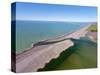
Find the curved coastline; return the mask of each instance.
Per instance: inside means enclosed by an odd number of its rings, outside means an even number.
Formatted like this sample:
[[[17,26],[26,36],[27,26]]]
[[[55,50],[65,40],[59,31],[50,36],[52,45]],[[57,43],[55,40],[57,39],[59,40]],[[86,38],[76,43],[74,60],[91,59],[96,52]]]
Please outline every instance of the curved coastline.
[[[56,39],[46,40],[46,41],[43,41],[40,43],[35,44],[36,45],[36,47],[33,47],[19,54],[17,54],[17,56],[16,56],[16,66],[17,68],[16,68],[16,72],[31,72],[33,70],[33,71],[37,71],[39,68],[43,68],[45,66],[45,64],[52,60],[53,58],[56,58],[59,57],[60,54],[65,50],[74,45],[73,42],[71,41],[70,38],[73,38],[73,39],[80,39],[80,37],[84,37],[87,32],[87,30],[86,29],[89,27],[89,25],[79,30],[76,31],[76,32],[74,32],[66,36],[65,34],[64,37],[61,37]],[[39,60],[35,60],[36,57],[37,59],[41,59],[39,58],[39,54],[40,54],[40,56],[42,57],[41,55],[41,51],[42,53],[45,53],[46,56],[48,55],[47,53],[51,52],[49,50],[52,50],[55,56],[52,56],[53,54],[52,54],[52,51],[50,55],[53,57],[50,57],[47,59],[46,60],[44,59],[44,56],[43,59],[45,60],[45,63],[44,62],[42,63],[42,67],[40,63],[40,66],[39,66],[39,63],[38,64],[36,68],[36,63],[39,62],[41,63],[42,61]],[[58,49],[59,51],[56,52],[57,53],[57,56],[55,55],[55,50],[57,50]],[[34,69],[31,68],[35,67]],[[63,47],[60,47],[60,46],[63,46]],[[29,60],[29,61],[26,61],[26,60]],[[34,57],[33,59],[32,57]],[[24,63],[26,61],[26,63]],[[29,63],[31,63],[30,65]],[[31,64],[34,63],[34,64]],[[66,45],[64,46],[64,45]],[[51,46],[49,47],[49,46]],[[51,49],[50,48],[51,47]],[[59,48],[60,48],[60,49]],[[53,50],[52,49],[53,49]],[[53,51],[54,50],[54,51]],[[38,54],[38,55],[37,54]],[[52,54],[52,55],[51,54]],[[44,64],[43,64],[44,63]],[[26,69],[25,69],[26,68]]]
[[[27,48],[23,51],[19,53],[16,53],[16,55],[19,55],[25,52],[26,52],[31,49],[34,48],[34,45],[37,45],[41,43],[42,46],[42,43],[48,43],[46,44],[51,43],[51,45],[54,41],[56,43],[58,41],[62,40],[63,42],[63,40],[72,38],[79,39],[80,37],[84,37],[87,32],[87,30],[86,29],[92,24],[88,25],[80,29],[73,32],[68,33],[57,37],[48,39],[34,43],[31,44],[29,48]],[[85,33],[82,33],[84,35],[80,36],[77,37],[77,33],[81,33],[80,32],[81,31]],[[75,38],[74,36],[73,38],[74,35],[72,34],[76,34]],[[83,30],[84,31],[82,31],[82,30]]]

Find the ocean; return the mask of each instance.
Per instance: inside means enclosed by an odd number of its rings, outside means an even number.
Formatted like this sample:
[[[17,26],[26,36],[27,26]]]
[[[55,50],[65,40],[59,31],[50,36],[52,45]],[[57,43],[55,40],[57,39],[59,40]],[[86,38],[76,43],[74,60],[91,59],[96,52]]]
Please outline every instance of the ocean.
[[[64,35],[64,34],[68,34],[75,31],[88,25],[90,23],[78,22],[64,22],[48,21],[25,21],[17,20],[16,23],[16,53],[20,53],[26,50],[27,49],[32,47],[32,44],[40,41],[53,38]]]

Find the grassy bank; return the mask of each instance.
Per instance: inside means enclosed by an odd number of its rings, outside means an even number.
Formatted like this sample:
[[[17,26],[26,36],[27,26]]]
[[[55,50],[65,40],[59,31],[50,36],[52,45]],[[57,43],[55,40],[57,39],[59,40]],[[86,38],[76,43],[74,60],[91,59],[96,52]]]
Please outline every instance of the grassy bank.
[[[95,24],[93,25],[92,25],[86,30],[93,31],[97,31],[97,25]]]
[[[89,68],[95,68],[97,65],[97,57],[96,59],[97,53],[97,49],[96,48],[97,44],[90,41],[90,40],[85,39],[81,39],[77,40],[73,39],[71,40],[76,44],[72,47],[71,47],[60,54],[60,55],[61,56],[56,59],[51,60],[49,63],[47,63],[45,67],[41,69],[37,70],[40,71],[46,71],[59,70],[74,69]]]

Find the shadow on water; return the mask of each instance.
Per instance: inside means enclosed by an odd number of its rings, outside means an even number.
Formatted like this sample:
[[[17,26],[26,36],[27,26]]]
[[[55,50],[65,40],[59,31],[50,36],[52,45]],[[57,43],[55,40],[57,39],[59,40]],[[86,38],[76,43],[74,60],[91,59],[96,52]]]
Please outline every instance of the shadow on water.
[[[85,38],[82,38],[77,40],[75,39],[70,39],[73,41],[75,45],[74,46],[69,48],[61,53],[59,57],[57,59],[53,59],[48,63],[46,64],[44,68],[38,69],[38,71],[45,71],[60,70],[74,69],[89,68],[96,68],[97,66],[97,44]]]

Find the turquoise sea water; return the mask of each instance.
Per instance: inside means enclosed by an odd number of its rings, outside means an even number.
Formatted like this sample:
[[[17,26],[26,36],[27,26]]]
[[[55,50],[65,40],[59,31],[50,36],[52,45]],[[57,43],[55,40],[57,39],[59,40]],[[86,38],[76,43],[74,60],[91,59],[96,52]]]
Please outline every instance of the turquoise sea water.
[[[16,52],[18,53],[22,52],[28,48],[30,48],[32,45],[32,43],[35,43],[39,41],[48,39],[53,38],[66,34],[73,32],[81,28],[86,26],[87,24],[88,26],[88,23],[76,22],[61,22],[47,21],[16,21]]]

